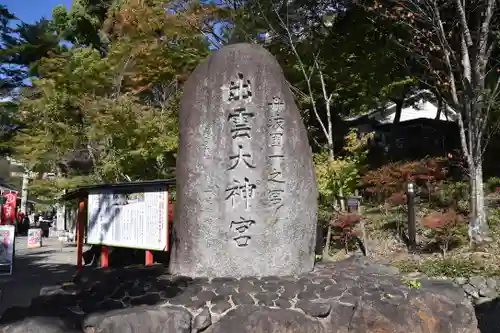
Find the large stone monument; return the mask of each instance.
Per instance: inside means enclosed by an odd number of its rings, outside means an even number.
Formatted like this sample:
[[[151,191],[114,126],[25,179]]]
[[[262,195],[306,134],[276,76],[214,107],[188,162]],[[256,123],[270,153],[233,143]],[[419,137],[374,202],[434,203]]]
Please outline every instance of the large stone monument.
[[[175,215],[173,245],[170,267],[171,273],[189,276],[235,276],[293,275],[310,271],[313,267],[317,217],[317,194],[311,150],[305,127],[279,64],[269,52],[260,46],[247,44],[236,44],[222,48],[197,67],[185,84],[179,116],[180,139],[177,160],[176,210]]]

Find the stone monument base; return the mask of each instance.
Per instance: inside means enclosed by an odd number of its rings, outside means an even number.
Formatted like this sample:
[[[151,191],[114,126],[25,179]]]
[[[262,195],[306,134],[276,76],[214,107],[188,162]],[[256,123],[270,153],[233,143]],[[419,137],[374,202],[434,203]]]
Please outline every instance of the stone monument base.
[[[363,259],[356,258],[334,263],[317,265],[313,272],[299,276],[281,277],[192,279],[184,277],[167,275],[163,266],[137,267],[118,270],[95,270],[77,277],[73,283],[44,289],[41,296],[34,299],[28,308],[12,308],[3,313],[1,331],[6,333],[25,332],[53,333],[72,332],[135,333],[139,332],[178,333],[206,332],[213,333],[251,332],[328,333],[350,332],[355,333],[393,332],[422,333],[478,333],[477,322],[472,305],[459,287],[451,282],[422,279],[418,288],[411,288],[410,284],[403,283],[395,268],[369,264]]]

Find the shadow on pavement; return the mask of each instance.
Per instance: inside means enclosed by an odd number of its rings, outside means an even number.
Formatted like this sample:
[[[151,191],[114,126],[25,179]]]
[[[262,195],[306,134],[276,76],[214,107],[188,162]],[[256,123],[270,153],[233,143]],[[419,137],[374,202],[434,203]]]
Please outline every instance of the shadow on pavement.
[[[484,303],[475,307],[476,316],[478,321],[479,327],[481,333],[500,333],[500,298],[497,298],[489,302]]]
[[[185,301],[182,295],[192,296],[201,291],[202,287],[197,285],[198,281],[184,277],[173,277],[166,272],[166,266],[159,264],[146,266],[140,265],[117,268],[93,269],[89,267],[81,274],[76,275],[73,279],[65,279],[68,275],[58,273],[70,265],[50,265],[47,271],[55,272],[53,279],[44,279],[43,284],[53,285],[62,282],[69,281],[58,286],[44,288],[42,296],[34,298],[29,305],[9,307],[3,314],[0,320],[0,328],[13,324],[18,325],[16,329],[24,329],[28,318],[42,317],[53,323],[55,319],[64,321],[64,327],[81,332],[84,319],[88,315],[100,313],[143,305],[156,305],[181,295],[180,301]],[[32,289],[39,294],[42,282]],[[38,330],[43,333],[51,330]]]
[[[50,258],[61,250],[43,250],[35,253],[29,253],[17,254],[14,263],[13,274],[9,276],[0,276],[0,288],[1,292],[0,305],[0,313],[2,313],[8,308],[14,306],[28,306],[32,298],[39,296],[42,287],[58,284],[67,281],[71,280],[76,271],[75,265],[69,264],[60,264],[52,263]],[[64,254],[70,255],[68,252]]]
[[[0,309],[0,317],[7,308],[17,307],[8,311],[15,312],[19,309],[19,313],[9,313],[7,321],[16,321],[26,317],[39,314],[23,312],[23,308],[30,306],[32,299],[40,295],[40,291],[44,287],[59,285],[67,282],[82,280],[79,278],[75,279],[76,268],[74,264],[56,263],[50,263],[54,256],[61,254],[61,250],[51,249],[41,249],[37,252],[17,254],[16,258],[13,276],[0,276],[0,288],[1,292]],[[143,290],[142,282],[146,284],[155,284],[155,279],[165,273],[164,266],[154,265],[150,268],[138,267],[131,269],[118,269],[104,270],[87,268],[84,274],[88,282],[78,282],[77,285],[86,285],[84,295],[78,294],[55,295],[51,298],[55,301],[61,297],[62,304],[67,302],[77,304],[76,299],[84,307],[87,302],[90,310],[86,313],[108,311],[113,309],[144,304],[152,305],[160,301],[160,299],[139,297],[141,293],[137,293],[136,303],[128,301],[125,305],[126,298],[134,294],[132,290]],[[475,307],[480,333],[500,333],[500,298],[496,298],[490,302],[484,303]],[[181,293],[183,289],[190,284],[183,281],[174,282],[164,281],[168,284],[159,289],[171,291],[169,298]],[[60,312],[55,309],[43,309],[44,315],[53,316],[59,316]],[[71,253],[64,253],[64,255],[74,255]],[[40,309],[39,305],[35,307]]]

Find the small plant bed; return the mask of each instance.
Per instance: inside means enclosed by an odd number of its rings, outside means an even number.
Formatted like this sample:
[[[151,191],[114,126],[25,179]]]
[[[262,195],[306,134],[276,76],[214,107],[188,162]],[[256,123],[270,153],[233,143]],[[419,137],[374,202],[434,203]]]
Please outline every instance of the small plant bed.
[[[500,268],[497,263],[500,258],[497,256],[490,256],[492,260],[485,260],[487,257],[480,260],[474,258],[474,253],[470,253],[462,256],[458,256],[454,258],[432,257],[425,257],[420,260],[411,259],[396,261],[392,263],[395,267],[399,268],[402,273],[408,273],[419,272],[431,277],[442,277],[451,278],[462,277],[466,278],[474,276],[492,277],[496,277],[500,276]]]
[[[431,277],[467,277],[477,275],[488,277],[493,276],[500,276],[500,230],[498,220],[498,209],[489,210],[490,228],[493,241],[481,248],[470,248],[467,236],[467,226],[463,216],[458,215],[455,211],[429,213],[425,210],[421,210],[417,218],[418,238],[418,247],[416,253],[410,253],[399,233],[406,233],[406,216],[392,208],[387,215],[371,207],[370,213],[364,214],[363,218],[367,221],[366,226],[369,241],[370,257],[373,262],[396,266],[404,273],[419,272]],[[350,246],[348,252],[341,246],[333,247],[333,259],[340,259],[355,253],[363,253],[355,244]],[[351,227],[350,232],[355,235],[360,234],[357,230]]]
[[[462,277],[479,276],[490,277],[495,276],[500,277],[500,230],[498,220],[498,209],[489,210],[490,228],[493,241],[481,248],[470,248],[467,236],[467,226],[463,216],[458,215],[455,211],[429,213],[425,210],[417,217],[418,223],[418,247],[416,253],[410,253],[405,243],[399,235],[406,232],[406,216],[392,208],[387,215],[373,208],[362,217],[366,221],[366,228],[369,240],[370,257],[373,262],[395,266],[403,273],[420,272],[431,277]],[[345,247],[345,242],[340,242],[331,248],[331,257],[336,260],[341,259],[355,253],[362,254],[362,250],[354,242]],[[354,236],[359,235],[359,231],[349,223],[349,228],[335,229],[339,236],[331,238],[344,240],[346,233]],[[342,224],[337,221],[334,226]],[[358,221],[360,217],[356,216]]]
[[[355,253],[364,253],[368,247],[371,260],[376,263],[392,265],[398,267],[402,273],[420,272],[430,277],[444,277],[448,278],[480,276],[485,277],[500,277],[500,181],[495,178],[485,184],[487,212],[491,241],[480,248],[471,248],[468,233],[468,215],[469,191],[467,182],[450,179],[447,175],[448,166],[446,161],[441,159],[430,159],[417,162],[401,162],[389,164],[375,170],[367,172],[360,179],[360,189],[365,200],[359,214],[333,213],[329,223],[334,234],[331,238],[335,243],[330,243],[330,259],[337,260]],[[417,247],[411,254],[408,248],[407,227],[408,215],[405,189],[408,182],[412,182],[417,190],[416,214],[417,240]],[[360,224],[361,220],[365,229],[367,246],[360,246],[359,241],[361,233]]]

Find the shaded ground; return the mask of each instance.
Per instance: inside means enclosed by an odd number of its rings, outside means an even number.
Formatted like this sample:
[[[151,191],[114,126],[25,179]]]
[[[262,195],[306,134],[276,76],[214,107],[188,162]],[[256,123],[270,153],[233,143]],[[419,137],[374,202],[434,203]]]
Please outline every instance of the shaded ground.
[[[495,333],[500,332],[500,297],[489,302],[479,305],[475,307],[476,316],[478,320],[479,328],[481,333]]]
[[[38,296],[41,288],[44,286],[53,285],[63,281],[70,281],[76,270],[76,247],[68,245],[63,247],[57,238],[43,238],[43,247],[35,249],[27,249],[27,237],[20,236],[16,238],[15,259],[13,274],[10,276],[0,276],[0,314],[4,312],[7,308],[14,306],[25,306],[29,305],[32,298]]]
[[[422,280],[421,288],[411,288],[401,282],[396,270],[386,266],[370,264],[365,257],[354,257],[348,260],[334,263],[317,264],[314,271],[293,277],[279,277],[275,276],[234,278],[228,277],[208,279],[171,276],[163,265],[131,266],[126,268],[89,270],[75,279],[73,284],[66,284],[34,300],[29,309],[17,308],[6,313],[2,323],[10,323],[9,332],[55,332],[54,326],[57,322],[58,332],[179,332],[200,332],[208,328],[213,332],[268,332],[270,327],[281,332],[355,331],[360,332],[416,332],[427,317],[432,319],[428,332],[443,333],[440,327],[446,327],[451,332],[476,333],[473,310],[465,304],[460,288],[449,281]],[[365,324],[367,314],[371,320],[370,327]],[[34,318],[44,316],[45,324]],[[415,313],[426,314],[423,319],[418,315],[406,315]]]
[[[42,287],[56,285],[66,281],[71,281],[76,271],[76,248],[72,246],[62,247],[57,238],[44,239],[44,247],[37,249],[27,249],[27,237],[19,237],[16,241],[16,259],[13,276],[0,276],[0,315],[8,308],[15,306],[29,306],[32,299],[39,295]],[[496,299],[476,307],[476,315],[478,319],[481,333],[500,333],[500,300]],[[139,292],[136,297],[125,297],[133,292],[134,287],[142,288],[142,284],[136,281],[148,279],[136,276],[124,279],[127,283],[134,282],[122,292],[124,297],[131,300],[129,306],[136,301],[141,304],[156,303],[160,301],[150,295],[143,295]],[[102,278],[97,275],[91,280],[102,282]],[[150,278],[157,276],[150,271],[145,274]],[[115,290],[108,285],[105,289],[110,291]],[[172,292],[172,296],[179,293],[171,288]]]

